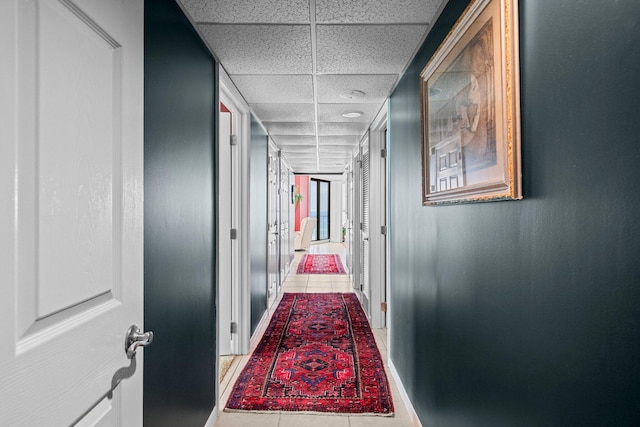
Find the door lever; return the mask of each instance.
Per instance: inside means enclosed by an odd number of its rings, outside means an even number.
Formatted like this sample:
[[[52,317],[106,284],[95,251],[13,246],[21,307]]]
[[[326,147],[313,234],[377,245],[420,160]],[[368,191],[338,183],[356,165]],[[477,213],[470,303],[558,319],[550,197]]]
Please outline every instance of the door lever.
[[[149,345],[153,340],[154,335],[151,331],[144,333],[141,329],[137,324],[134,324],[129,327],[125,339],[125,351],[129,359],[133,359],[135,357],[138,347],[143,347]]]

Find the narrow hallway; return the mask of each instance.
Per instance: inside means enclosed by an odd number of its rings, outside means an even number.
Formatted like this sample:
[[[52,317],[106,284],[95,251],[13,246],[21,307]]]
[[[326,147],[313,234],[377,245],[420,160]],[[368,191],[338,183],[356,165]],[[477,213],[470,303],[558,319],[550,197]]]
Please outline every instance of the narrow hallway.
[[[388,354],[386,329],[372,329],[376,342],[384,362],[391,388],[396,414],[392,417],[345,415],[338,414],[332,415],[316,415],[296,413],[234,413],[224,412],[223,408],[227,401],[237,378],[249,359],[249,354],[236,357],[231,367],[220,385],[220,410],[215,427],[234,427],[258,425],[262,427],[327,426],[334,427],[365,427],[386,426],[390,427],[413,426],[412,422],[388,368],[387,361]],[[297,252],[289,274],[283,282],[281,295],[287,293],[352,292],[350,280],[348,275],[330,275],[296,274],[298,263],[305,254],[327,254],[332,253],[339,254],[345,266],[346,249],[342,243],[319,243],[312,244],[308,251]],[[273,313],[279,302],[279,297],[269,309],[268,313],[258,327],[251,344],[252,353],[266,328]]]

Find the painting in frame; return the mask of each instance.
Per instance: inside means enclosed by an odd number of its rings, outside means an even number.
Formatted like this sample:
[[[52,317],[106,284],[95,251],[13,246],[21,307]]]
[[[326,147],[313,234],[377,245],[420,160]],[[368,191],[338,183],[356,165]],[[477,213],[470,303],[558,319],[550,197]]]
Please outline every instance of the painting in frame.
[[[500,200],[517,200],[522,198],[521,183],[518,36],[518,21],[517,0],[473,0],[420,74],[422,139],[422,169],[423,205],[431,205]]]

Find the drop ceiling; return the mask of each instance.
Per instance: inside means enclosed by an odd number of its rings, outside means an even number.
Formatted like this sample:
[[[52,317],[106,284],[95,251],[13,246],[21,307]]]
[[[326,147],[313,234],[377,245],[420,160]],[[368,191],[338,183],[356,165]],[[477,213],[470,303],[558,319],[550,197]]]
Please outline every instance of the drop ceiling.
[[[445,0],[180,0],[201,35],[269,134],[296,173],[331,173],[342,172],[369,126],[416,52]],[[350,118],[342,115],[349,112],[359,112],[361,116]]]

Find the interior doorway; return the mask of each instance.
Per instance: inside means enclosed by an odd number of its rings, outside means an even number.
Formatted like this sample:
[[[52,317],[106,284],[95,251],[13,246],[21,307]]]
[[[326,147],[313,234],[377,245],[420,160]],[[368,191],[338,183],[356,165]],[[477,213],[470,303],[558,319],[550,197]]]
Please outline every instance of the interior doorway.
[[[365,274],[368,278],[370,302],[370,320],[373,327],[378,328],[386,328],[388,286],[387,275],[387,237],[388,233],[387,214],[388,205],[387,178],[387,129],[388,103],[385,103],[372,123],[370,128],[369,173],[370,177],[368,210],[369,214],[368,228],[369,232],[369,258],[368,269]]]
[[[217,73],[219,77],[217,154],[218,178],[217,194],[218,214],[217,222],[218,244],[217,334],[219,355],[234,355],[248,352],[250,339],[249,270],[248,236],[249,222],[249,180],[247,174],[249,167],[249,148],[250,110],[224,70],[220,66]]]
[[[322,179],[311,178],[309,185],[309,216],[317,220],[315,229],[312,236],[313,241],[329,240],[331,236],[330,230],[331,226],[331,194],[330,181],[320,180]]]

